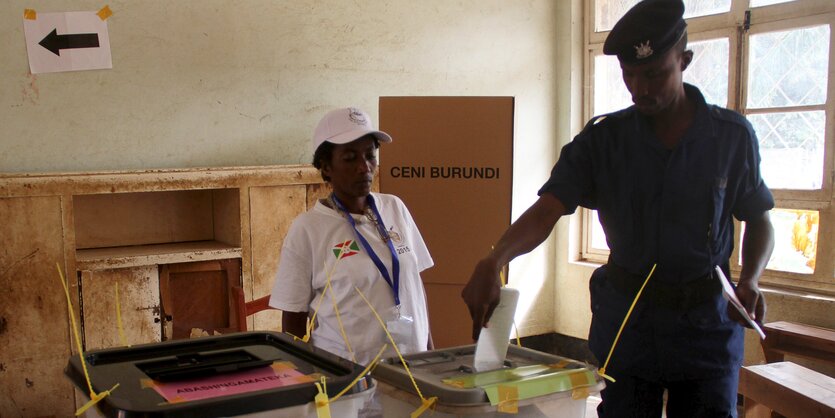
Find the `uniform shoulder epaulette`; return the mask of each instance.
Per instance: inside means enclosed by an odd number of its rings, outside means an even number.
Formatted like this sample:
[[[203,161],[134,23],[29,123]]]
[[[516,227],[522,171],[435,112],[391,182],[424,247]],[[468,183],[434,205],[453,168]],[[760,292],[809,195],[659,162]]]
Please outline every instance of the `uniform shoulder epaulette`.
[[[747,126],[748,122],[746,118],[738,112],[718,106],[714,105],[709,105],[709,112],[716,118],[720,120],[742,125]]]
[[[592,117],[583,128],[583,132],[592,129],[604,128],[608,126],[613,122],[623,117],[624,111],[620,110],[615,112],[596,116]]]

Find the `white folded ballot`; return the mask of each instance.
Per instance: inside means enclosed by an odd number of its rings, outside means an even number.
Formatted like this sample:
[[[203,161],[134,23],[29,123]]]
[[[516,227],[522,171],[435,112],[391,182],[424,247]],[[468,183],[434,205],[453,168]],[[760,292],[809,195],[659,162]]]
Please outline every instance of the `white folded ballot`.
[[[723,290],[723,295],[729,302],[741,315],[750,326],[757,332],[761,339],[765,339],[766,336],[761,327],[751,317],[736,295],[735,290],[719,266],[715,266],[715,270],[717,275],[722,284]]]
[[[489,320],[487,328],[482,328],[476,346],[474,358],[474,368],[476,372],[498,369],[502,368],[506,357],[515,312],[519,297],[519,292],[515,289],[505,287],[501,289],[500,301]]]

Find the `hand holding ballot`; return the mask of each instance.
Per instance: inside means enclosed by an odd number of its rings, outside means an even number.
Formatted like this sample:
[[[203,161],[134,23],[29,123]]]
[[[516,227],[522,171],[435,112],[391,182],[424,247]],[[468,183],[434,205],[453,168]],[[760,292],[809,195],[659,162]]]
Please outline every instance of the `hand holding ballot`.
[[[734,309],[730,310],[732,316],[743,325],[752,328],[757,332],[761,339],[765,339],[766,336],[758,322],[761,322],[765,312],[765,303],[764,298],[760,297],[758,292],[753,292],[753,298],[748,297],[747,289],[742,282],[735,290],[720,267],[716,266],[715,270],[723,288],[723,294],[730,304]],[[753,305],[754,309],[749,311],[748,306]],[[750,301],[749,305],[742,302],[743,300]]]
[[[492,259],[488,257],[477,264],[474,272],[470,280],[464,288],[462,292],[462,297],[467,305],[470,314],[473,321],[472,330],[472,339],[477,341],[482,328],[488,322],[499,303],[500,299],[501,286],[499,278],[499,271],[500,269]]]

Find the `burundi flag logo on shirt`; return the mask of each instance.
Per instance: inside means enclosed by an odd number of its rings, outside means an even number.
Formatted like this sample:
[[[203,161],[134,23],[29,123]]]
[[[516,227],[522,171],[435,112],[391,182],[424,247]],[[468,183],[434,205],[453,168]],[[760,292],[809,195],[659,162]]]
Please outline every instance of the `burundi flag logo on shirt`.
[[[359,253],[359,246],[355,240],[348,240],[337,244],[333,246],[332,250],[335,257],[339,259],[348,257]]]

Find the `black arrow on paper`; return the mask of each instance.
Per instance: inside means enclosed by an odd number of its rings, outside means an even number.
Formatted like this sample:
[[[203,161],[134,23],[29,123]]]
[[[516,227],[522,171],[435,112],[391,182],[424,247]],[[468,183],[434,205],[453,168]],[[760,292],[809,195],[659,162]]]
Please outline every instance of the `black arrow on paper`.
[[[90,48],[95,48],[99,47],[99,38],[97,33],[81,34],[75,34],[57,35],[57,29],[55,29],[39,42],[41,46],[58,56],[60,56],[60,50],[65,49]]]

